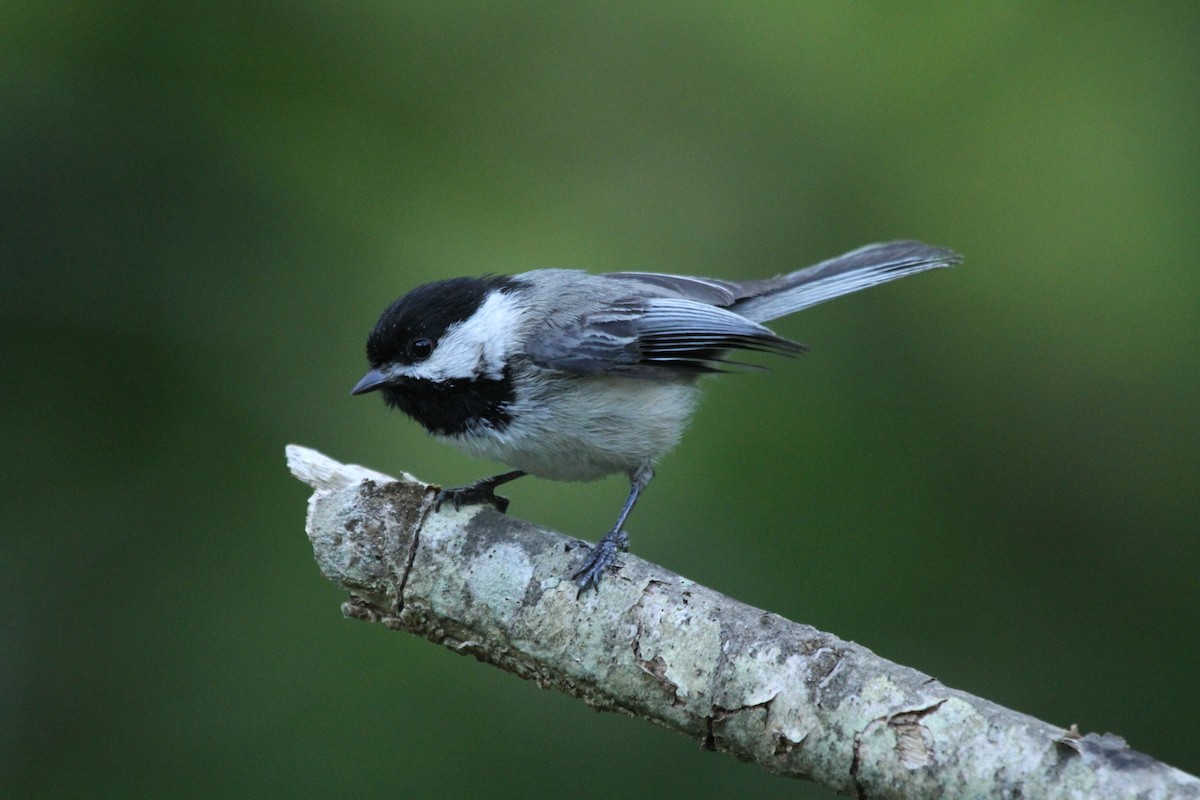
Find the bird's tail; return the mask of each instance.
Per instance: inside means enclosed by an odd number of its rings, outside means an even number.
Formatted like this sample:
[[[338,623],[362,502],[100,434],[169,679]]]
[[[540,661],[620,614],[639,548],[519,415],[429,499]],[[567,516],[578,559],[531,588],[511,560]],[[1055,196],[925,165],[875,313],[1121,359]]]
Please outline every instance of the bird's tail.
[[[931,269],[952,266],[961,261],[961,256],[950,250],[931,246],[915,241],[897,241],[868,245],[837,257],[777,278],[739,283],[743,298],[731,305],[730,310],[754,322],[764,322],[784,316],[836,297]]]

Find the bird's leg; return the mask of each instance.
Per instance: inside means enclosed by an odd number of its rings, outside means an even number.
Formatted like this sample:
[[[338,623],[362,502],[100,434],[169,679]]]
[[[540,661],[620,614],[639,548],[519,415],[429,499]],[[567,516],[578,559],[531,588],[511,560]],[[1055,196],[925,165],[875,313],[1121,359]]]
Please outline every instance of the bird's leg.
[[[509,472],[480,480],[464,486],[439,490],[435,500],[435,510],[440,511],[442,504],[447,501],[451,502],[457,511],[462,505],[489,504],[501,513],[505,513],[510,501],[493,493],[496,487],[524,476],[526,472],[519,470]]]
[[[581,596],[589,588],[598,588],[599,581],[605,571],[616,562],[618,551],[628,550],[628,535],[624,530],[624,524],[642,491],[647,486],[654,474],[649,464],[635,469],[630,475],[631,489],[613,528],[604,535],[592,550],[588,561],[571,578],[579,586],[577,596]]]

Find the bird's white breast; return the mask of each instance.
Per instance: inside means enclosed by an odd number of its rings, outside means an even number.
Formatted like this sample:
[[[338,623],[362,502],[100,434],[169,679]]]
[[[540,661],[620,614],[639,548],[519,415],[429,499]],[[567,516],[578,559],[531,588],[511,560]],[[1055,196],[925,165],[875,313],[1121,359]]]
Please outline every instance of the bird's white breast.
[[[586,481],[652,464],[676,446],[696,403],[699,391],[691,380],[661,381],[609,376],[564,376],[560,374],[539,376],[534,372],[520,383],[511,413],[511,422],[501,430],[479,425],[464,435],[442,438],[472,456],[498,461],[539,477],[568,481]]]

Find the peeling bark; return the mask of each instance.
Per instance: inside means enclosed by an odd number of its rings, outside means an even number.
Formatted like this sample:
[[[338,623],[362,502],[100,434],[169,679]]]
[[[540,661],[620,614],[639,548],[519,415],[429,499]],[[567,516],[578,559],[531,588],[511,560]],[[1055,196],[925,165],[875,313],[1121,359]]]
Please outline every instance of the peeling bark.
[[[1062,729],[946,686],[926,675],[878,657],[864,647],[728,598],[629,554],[597,591],[578,598],[569,576],[587,551],[584,543],[480,507],[432,512],[435,490],[406,475],[399,481],[360,467],[343,465],[307,448],[289,446],[288,463],[294,474],[312,487],[307,528],[321,572],[349,593],[344,615],[414,633],[605,710],[621,711],[691,736],[705,748],[727,753],[778,774],[815,780],[839,792],[863,798],[1177,798],[1200,798],[1200,780],[1128,748],[1120,737]]]

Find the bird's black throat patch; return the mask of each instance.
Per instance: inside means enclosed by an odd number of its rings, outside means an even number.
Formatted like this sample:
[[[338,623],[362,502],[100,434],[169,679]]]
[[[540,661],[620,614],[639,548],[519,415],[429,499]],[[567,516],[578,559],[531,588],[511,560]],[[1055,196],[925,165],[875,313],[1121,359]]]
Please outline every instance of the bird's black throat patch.
[[[499,431],[504,430],[512,420],[510,408],[515,396],[510,370],[506,369],[500,379],[483,378],[436,381],[425,379],[403,379],[382,387],[381,393],[386,404],[400,410],[419,423],[430,433],[445,436],[461,435],[480,426]]]

